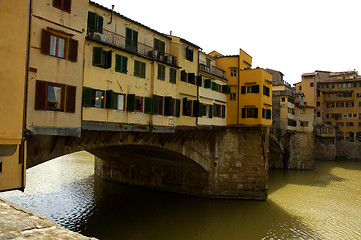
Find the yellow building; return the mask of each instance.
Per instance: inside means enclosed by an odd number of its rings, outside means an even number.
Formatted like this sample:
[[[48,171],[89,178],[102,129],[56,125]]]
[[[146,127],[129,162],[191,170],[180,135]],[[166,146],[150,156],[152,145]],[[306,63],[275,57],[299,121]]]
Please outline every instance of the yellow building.
[[[227,103],[227,124],[230,125],[238,124],[249,125],[272,125],[272,75],[264,69],[260,68],[251,69],[252,65],[252,57],[241,49],[240,50],[239,55],[224,56],[214,51],[209,55],[217,57],[217,67],[224,70],[226,73],[226,78],[230,87],[230,94]]]
[[[81,0],[75,1],[65,0],[61,1],[43,0],[33,0],[31,8],[30,58],[29,62],[28,85],[27,117],[26,128],[34,134],[43,135],[80,136],[81,132],[81,97],[83,70],[83,48],[85,40],[86,18],[87,16],[88,0]]]
[[[27,44],[29,24],[29,2],[25,0],[18,1],[4,0],[0,2],[0,26],[2,30],[2,36],[0,39],[0,66],[0,116],[2,116],[0,127],[0,191],[16,189],[23,189],[25,186],[25,167],[26,163],[25,144],[23,138],[23,122],[24,100],[24,93],[27,63],[27,54],[28,44]]]
[[[225,76],[225,71],[216,67],[216,60],[218,59],[202,52],[200,52],[199,57],[199,76],[197,79],[200,106],[199,108],[200,112],[197,124],[200,125],[207,125],[226,126],[226,114],[227,96],[230,91],[228,86],[228,82]]]

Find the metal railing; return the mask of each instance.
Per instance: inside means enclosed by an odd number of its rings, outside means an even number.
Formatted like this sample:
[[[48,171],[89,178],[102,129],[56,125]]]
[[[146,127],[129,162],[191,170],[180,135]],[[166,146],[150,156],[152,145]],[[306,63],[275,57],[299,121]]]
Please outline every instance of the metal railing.
[[[105,29],[103,29],[103,35],[95,32],[89,32],[88,37],[92,38],[98,41],[108,43],[116,47],[124,49],[137,54],[152,58],[159,61],[176,66],[176,57],[169,54],[165,52],[161,52],[157,50],[150,46],[148,46],[137,41],[132,40],[118,34]]]
[[[210,73],[217,76],[225,79],[225,71],[216,67],[212,66],[207,66],[205,62],[201,60],[199,60],[199,69],[202,71]]]

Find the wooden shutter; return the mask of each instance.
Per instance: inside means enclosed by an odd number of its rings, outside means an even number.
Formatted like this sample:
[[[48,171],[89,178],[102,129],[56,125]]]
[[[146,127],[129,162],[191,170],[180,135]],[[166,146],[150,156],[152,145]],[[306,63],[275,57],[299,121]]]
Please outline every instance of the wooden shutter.
[[[271,109],[267,109],[266,112],[266,119],[271,119],[271,114],[272,116]]]
[[[181,73],[181,81],[182,81],[186,82],[187,80],[187,76],[186,78],[187,75],[185,70],[182,70]]]
[[[61,10],[62,6],[62,0],[53,0],[53,7],[60,8]]]
[[[107,69],[111,68],[112,60],[112,50],[110,50],[105,52],[104,51],[105,62],[103,67],[106,69]]]
[[[144,113],[151,114],[152,114],[152,102],[153,98],[151,97],[145,97],[144,100],[145,98],[144,102],[145,100],[144,109]]]
[[[254,87],[255,89],[255,93],[259,93],[259,85],[255,85]]]
[[[35,100],[35,110],[46,110],[47,92],[47,83],[48,82],[44,81],[37,80],[36,83]]]
[[[92,88],[87,87],[83,87],[83,107],[91,107],[92,105]]]
[[[96,21],[97,17],[96,16],[97,14],[93,12],[88,11],[88,18],[87,27],[89,32],[96,32],[97,28],[96,30]]]
[[[224,105],[222,105],[222,113],[221,117],[224,118],[225,118],[226,114],[226,106]]]
[[[199,115],[199,100],[195,100],[194,102],[193,100],[193,117],[198,117]]]
[[[44,29],[42,29],[42,33],[41,48],[41,53],[46,54],[44,55],[49,55],[50,53],[50,39],[51,33],[48,31]]]
[[[71,11],[71,0],[63,0],[63,10],[70,13]]]
[[[183,115],[186,116],[187,116],[187,98],[183,98]]]
[[[195,74],[193,73],[188,73],[188,82],[192,84],[195,84]]]
[[[144,62],[140,62],[140,76],[143,78],[145,78],[146,74],[146,64]]]
[[[102,67],[103,65],[103,48],[101,47],[93,47],[93,64],[94,66],[98,66]]]
[[[105,108],[109,109],[113,109],[114,107],[114,99],[115,95],[113,91],[111,90],[107,90],[106,93],[106,97],[105,95],[106,99],[105,99],[106,101]]]
[[[246,108],[242,108],[242,118],[246,118]]]
[[[175,69],[171,68],[170,69],[170,83],[176,83],[176,73],[177,73]]]
[[[68,56],[68,60],[72,62],[77,62],[78,50],[78,41],[73,39],[69,39],[69,45]]]
[[[72,86],[68,85],[66,87],[66,107],[65,111],[71,113],[75,113],[76,99],[76,86]]]
[[[207,88],[211,88],[212,83],[211,85],[211,79],[205,79],[205,82],[204,87]]]
[[[208,105],[209,110],[208,117],[211,118],[213,117],[213,105]]]
[[[101,34],[103,33],[103,17],[97,14],[96,15],[96,28],[95,26],[96,32],[97,32]]]
[[[202,85],[202,76],[197,76],[197,86],[201,87]]]
[[[121,58],[121,70],[120,68],[121,73],[123,73],[127,74],[127,62],[128,58],[123,56]]]
[[[158,96],[154,94],[152,98],[152,114],[155,114],[153,115],[157,114],[158,106],[157,102],[157,98]]]
[[[176,117],[180,117],[180,108],[181,100],[180,99],[176,99],[176,110],[175,115]]]
[[[135,94],[128,94],[127,97],[127,111],[132,112],[134,111],[135,103]]]
[[[131,50],[132,46],[132,29],[128,28],[126,28],[126,32],[125,47],[126,49]]]
[[[258,108],[254,108],[255,113],[254,111],[255,115],[254,113],[254,118],[258,118]]]
[[[202,117],[204,113],[203,112],[203,103],[200,103],[199,101],[198,113],[198,117]]]
[[[117,72],[121,72],[122,58],[122,56],[117,54],[115,56],[115,71]]]
[[[246,86],[241,86],[241,94],[246,94]]]
[[[136,52],[137,52],[138,46],[138,32],[133,30],[132,37],[132,50]]]
[[[171,116],[172,114],[173,101],[172,97],[166,96],[165,98],[164,111],[164,115],[167,116]]]
[[[217,84],[214,82],[212,82],[212,90],[216,91],[217,89]]]
[[[138,76],[139,78],[140,72],[140,62],[136,60],[134,62],[134,76]]]

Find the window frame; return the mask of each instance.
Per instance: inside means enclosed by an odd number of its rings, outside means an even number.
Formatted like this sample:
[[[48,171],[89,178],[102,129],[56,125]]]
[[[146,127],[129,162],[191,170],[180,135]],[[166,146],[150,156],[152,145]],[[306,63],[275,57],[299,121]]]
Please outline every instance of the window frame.
[[[52,5],[53,7],[61,10],[68,13],[71,13],[71,2],[72,4],[71,0],[53,0],[53,4]],[[69,6],[69,9],[68,9],[64,6],[67,2]],[[58,5],[60,2],[60,6]]]

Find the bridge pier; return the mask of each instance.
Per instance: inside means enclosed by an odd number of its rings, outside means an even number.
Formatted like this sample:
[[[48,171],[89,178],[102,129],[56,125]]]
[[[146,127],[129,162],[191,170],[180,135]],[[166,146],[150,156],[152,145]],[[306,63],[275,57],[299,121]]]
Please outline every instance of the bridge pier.
[[[159,146],[145,146],[143,141],[126,143],[122,146],[115,146],[90,150],[90,152],[97,156],[95,160],[95,174],[107,180],[146,187],[181,193],[205,197],[214,198],[253,199],[263,200],[267,199],[268,165],[268,145],[269,129],[261,127],[230,127],[215,130],[207,140],[197,137],[191,137],[182,144],[178,141],[166,143],[163,147]],[[199,130],[187,135],[200,136],[208,136]]]

